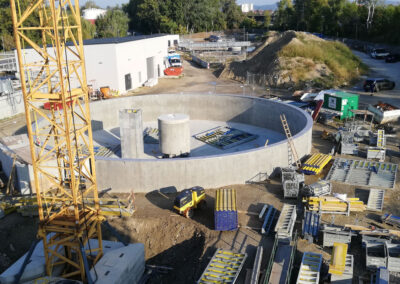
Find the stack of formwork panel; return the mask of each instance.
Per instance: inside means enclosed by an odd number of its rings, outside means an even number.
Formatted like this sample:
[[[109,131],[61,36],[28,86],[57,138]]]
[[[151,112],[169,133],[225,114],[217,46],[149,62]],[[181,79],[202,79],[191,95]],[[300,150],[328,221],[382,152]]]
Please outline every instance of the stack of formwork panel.
[[[348,245],[346,244],[335,242],[333,246],[331,261],[329,267],[329,273],[332,274],[339,275],[343,275],[346,265],[346,259],[348,247]]]
[[[353,255],[351,255],[347,254],[346,258],[346,262],[344,271],[342,275],[338,275],[334,274],[331,275],[331,283],[344,284],[352,284],[353,282],[354,259]]]
[[[304,182],[304,175],[302,174],[297,173],[294,169],[290,168],[282,168],[281,171],[282,185],[284,193],[284,198],[297,198],[299,193],[299,191],[302,186]]]
[[[313,155],[303,164],[302,168],[302,172],[309,175],[314,175],[319,174],[332,158],[332,157],[333,156],[324,154],[318,153]]]
[[[302,190],[305,196],[314,196],[316,197],[323,196],[331,194],[332,187],[330,182],[325,180],[321,180],[319,181],[314,183],[310,185],[304,186]]]
[[[322,255],[320,254],[315,253],[311,252],[304,252],[296,284],[318,284],[319,282],[320,270],[322,263]]]
[[[342,227],[330,225],[325,224],[322,229],[323,235],[323,247],[332,247],[335,242],[343,243],[346,244],[350,244],[352,236],[354,235],[349,228]]]
[[[219,249],[217,249],[209,263],[200,278],[197,282],[199,284],[224,283],[229,283],[234,284],[243,266],[247,256],[247,254],[240,253]]]
[[[347,132],[343,131],[342,133],[341,131],[341,146],[340,144],[341,150],[341,154],[347,154],[354,155],[358,155],[358,151],[359,145],[355,143],[354,142],[354,133],[352,132]]]
[[[292,239],[293,230],[297,216],[296,209],[296,205],[284,204],[280,215],[279,218],[275,227],[275,231],[278,239],[291,241]]]
[[[223,189],[219,189],[216,191],[215,206],[214,218],[215,224],[215,230],[221,231],[225,231],[236,230],[238,227],[238,214],[236,204],[236,189],[229,189],[225,188]]]
[[[344,214],[349,215],[350,212],[362,212],[366,210],[366,207],[363,202],[358,199],[360,198],[349,198],[345,201],[335,197],[326,196],[322,197],[310,197],[303,199],[308,210],[313,211],[317,211],[321,213],[321,214],[325,213],[336,214]]]
[[[387,269],[391,272],[400,272],[400,244],[392,244],[388,242],[385,242],[385,245],[387,253]]]
[[[386,267],[387,265],[387,252],[384,241],[380,242],[376,241],[367,241],[365,242],[364,243],[365,247],[366,261],[366,266],[368,269],[375,270],[380,268],[381,267]]]

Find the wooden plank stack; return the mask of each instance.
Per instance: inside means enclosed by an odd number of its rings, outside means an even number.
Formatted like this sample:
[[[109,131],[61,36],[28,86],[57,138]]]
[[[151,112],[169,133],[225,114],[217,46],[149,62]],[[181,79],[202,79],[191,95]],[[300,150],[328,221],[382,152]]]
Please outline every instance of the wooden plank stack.
[[[323,213],[340,214],[344,214],[348,215],[351,212],[362,212],[366,210],[366,205],[361,201],[357,198],[349,198],[345,201],[335,197],[327,196],[320,197],[313,197],[303,198],[303,202],[309,211],[317,211],[322,214]]]

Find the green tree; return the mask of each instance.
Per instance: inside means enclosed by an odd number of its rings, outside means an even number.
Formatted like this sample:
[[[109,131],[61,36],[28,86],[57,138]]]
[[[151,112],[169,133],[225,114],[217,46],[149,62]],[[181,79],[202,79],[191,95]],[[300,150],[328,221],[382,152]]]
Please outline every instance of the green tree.
[[[268,30],[270,29],[271,21],[271,12],[270,10],[266,10],[265,12],[264,10],[264,22],[263,27]]]
[[[122,37],[127,35],[128,30],[129,26],[128,27],[129,20],[128,16],[121,10],[117,8],[113,8],[108,10],[105,15],[100,16],[96,21],[96,29],[98,37],[104,38],[109,37]]]
[[[91,0],[87,1],[83,7],[81,8],[83,9],[98,8],[96,9],[101,8],[94,2],[96,1],[89,1]]]
[[[243,15],[240,8],[236,3],[235,0],[222,0],[222,11],[225,15],[225,19],[227,28],[231,29],[238,28],[240,24],[243,20]]]
[[[295,15],[295,10],[293,6],[293,4],[291,0],[280,0],[278,3],[278,10],[277,8],[274,24],[275,28],[279,30],[285,30],[293,28],[294,17]]]
[[[11,16],[10,1],[8,0],[0,0],[0,35],[2,35],[2,40],[0,41],[3,50],[9,50],[15,47],[14,41],[10,39],[13,38],[13,28]],[[39,16],[37,13],[33,13],[32,15],[28,17],[24,23],[25,27],[35,26],[39,26]],[[26,35],[36,43],[41,43],[41,34],[39,31],[35,31],[31,30],[32,31],[25,31],[25,35]],[[28,6],[30,2],[29,0],[20,0],[20,8],[23,12]]]
[[[83,39],[93,39],[96,34],[96,26],[89,21],[82,18],[81,17],[82,35]]]

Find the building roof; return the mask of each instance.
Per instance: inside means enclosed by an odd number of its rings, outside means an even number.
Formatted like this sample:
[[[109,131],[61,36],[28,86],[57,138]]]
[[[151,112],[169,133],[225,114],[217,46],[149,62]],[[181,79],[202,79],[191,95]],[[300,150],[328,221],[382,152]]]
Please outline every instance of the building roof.
[[[133,36],[120,37],[108,38],[97,38],[85,40],[83,41],[84,45],[108,44],[116,44],[128,42],[141,40],[159,37],[166,36],[167,34],[160,33],[158,34],[147,35]]]

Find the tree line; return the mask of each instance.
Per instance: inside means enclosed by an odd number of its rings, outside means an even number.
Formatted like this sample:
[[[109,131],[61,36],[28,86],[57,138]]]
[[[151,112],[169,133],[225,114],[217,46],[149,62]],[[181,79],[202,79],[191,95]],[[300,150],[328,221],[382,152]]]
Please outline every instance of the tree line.
[[[356,1],[344,0],[282,0],[278,2],[278,8],[275,15],[274,24],[274,28],[278,30],[286,30],[291,29],[319,33],[326,35],[338,37],[344,37],[356,39],[389,43],[396,44],[400,43],[400,25],[400,5],[384,5],[376,0],[360,0]]]

